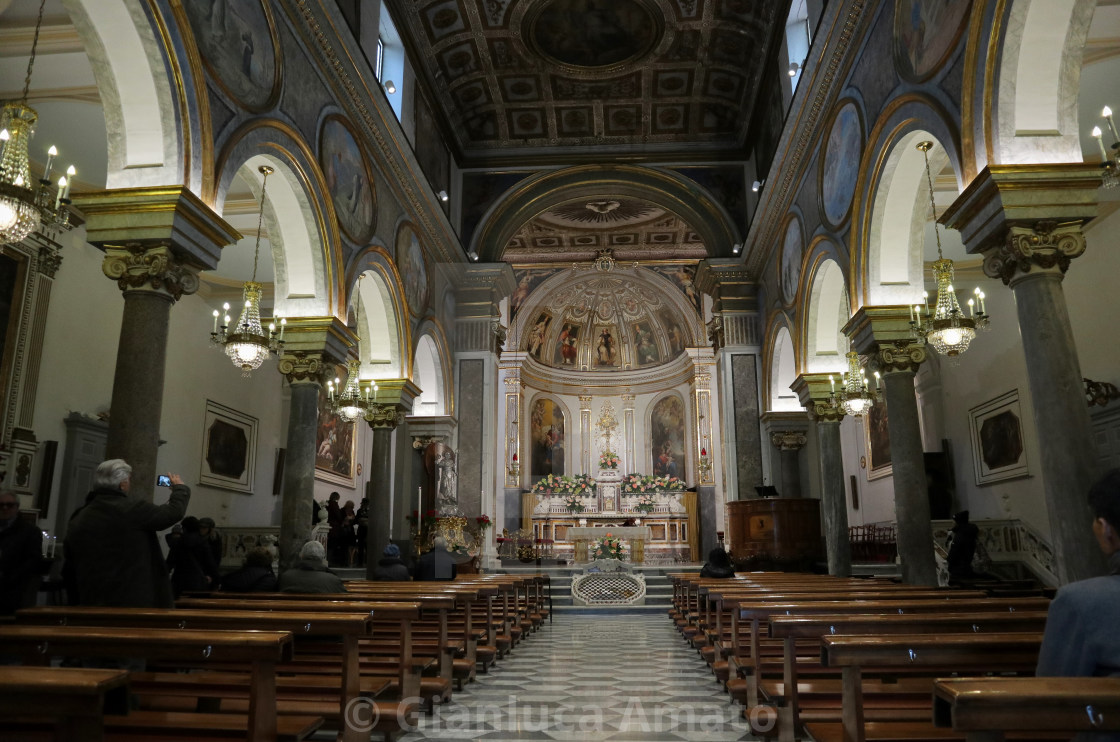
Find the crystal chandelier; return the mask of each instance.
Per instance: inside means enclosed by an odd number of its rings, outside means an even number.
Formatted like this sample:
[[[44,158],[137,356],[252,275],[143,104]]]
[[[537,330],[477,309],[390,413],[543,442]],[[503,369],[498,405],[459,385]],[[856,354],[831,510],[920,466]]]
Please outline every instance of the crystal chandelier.
[[[360,361],[352,360],[347,363],[348,373],[345,385],[341,385],[338,377],[332,382],[328,381],[328,397],[332,403],[332,410],[346,422],[353,423],[363,417],[365,412],[376,397],[377,387],[376,382],[371,382],[363,391],[360,387],[359,379]]]
[[[53,162],[58,153],[54,146],[50,147],[42,177],[35,184],[30,175],[29,146],[38,118],[36,111],[27,104],[27,100],[45,4],[45,0],[40,5],[21,99],[6,104],[0,117],[0,244],[19,243],[42,225],[57,232],[70,229],[68,205],[71,182],[77,170],[71,165],[58,181],[57,188],[52,188],[51,171]]]
[[[976,334],[976,330],[988,326],[989,318],[985,311],[985,295],[978,287],[974,291],[975,298],[968,301],[969,315],[964,317],[953,287],[954,273],[954,263],[942,255],[928,154],[933,142],[923,141],[916,146],[923,154],[929,190],[938,258],[933,264],[932,269],[937,289],[936,302],[931,317],[927,293],[925,306],[915,306],[910,309],[910,323],[918,339],[926,342],[942,355],[953,357],[965,352]]]
[[[848,363],[848,371],[840,376],[841,388],[837,394],[834,375],[829,375],[830,391],[830,403],[833,408],[842,409],[845,415],[856,417],[864,415],[878,398],[876,392],[871,389],[860,365],[858,354],[850,350],[846,355]],[[876,383],[881,387],[881,379],[879,373],[875,372]]]
[[[1120,149],[1120,137],[1114,124],[1112,111],[1109,106],[1105,106],[1102,111],[1102,118],[1106,121],[1113,140],[1111,147],[1113,154],[1109,153],[1104,144],[1102,131],[1100,127],[1095,127],[1091,130],[1091,134],[1096,140],[1100,149],[1102,160],[1101,164],[1102,172],[1102,187],[1110,189],[1120,186],[1120,165],[1117,161],[1116,151]]]
[[[266,196],[267,177],[275,171],[265,164],[257,168],[262,175],[261,201],[254,257],[252,279],[244,284],[243,291],[244,304],[234,332],[227,332],[230,325],[230,306],[227,302],[223,306],[225,313],[219,326],[219,310],[213,310],[214,324],[211,336],[212,344],[223,346],[227,355],[236,366],[242,369],[244,376],[249,376],[251,371],[259,368],[269,353],[279,353],[282,348],[286,318],[279,318],[279,331],[275,322],[269,322],[267,334],[260,319],[260,303],[263,292],[263,285],[256,282],[256,277]]]

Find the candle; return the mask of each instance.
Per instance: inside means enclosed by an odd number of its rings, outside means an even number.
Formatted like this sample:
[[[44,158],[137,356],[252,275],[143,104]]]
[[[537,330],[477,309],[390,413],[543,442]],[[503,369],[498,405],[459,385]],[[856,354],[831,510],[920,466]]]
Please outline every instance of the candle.
[[[978,294],[979,300],[979,306],[981,314],[986,314],[985,301],[985,295],[982,291]]]
[[[218,325],[219,311],[215,309],[213,312],[213,327],[212,334],[217,334]]]
[[[275,336],[276,332],[276,327],[275,323],[271,322],[270,322],[268,326],[270,336]]]
[[[834,379],[833,375],[829,375],[830,388],[833,393],[835,390],[835,386]]]
[[[64,197],[64,193],[68,185],[67,177],[60,177],[58,184],[59,186],[56,196],[54,207],[55,211],[59,208],[61,201]]]
[[[1110,159],[1103,141],[1102,130],[1098,127],[1095,126],[1091,131],[1091,135],[1095,138],[1099,147],[1103,162]]]
[[[231,317],[227,314],[223,316],[223,324],[224,328],[229,326],[231,321]]]
[[[967,303],[968,307],[968,315],[970,318],[973,317],[974,300],[970,298]]]
[[[908,306],[908,308],[910,315],[909,319],[911,324],[915,324],[916,320],[915,319],[914,309],[913,306]]]
[[[72,165],[68,167],[66,172],[67,178],[64,191],[62,195],[62,199],[68,199],[76,171],[75,167]]]
[[[50,173],[54,157],[57,156],[58,152],[56,147],[52,145],[48,150],[48,156],[42,179],[48,181],[50,180]]]
[[[882,387],[882,382],[880,373],[877,370],[874,374],[876,381],[876,388],[881,391]]]
[[[929,317],[929,296],[927,291],[923,291],[923,303],[925,307],[926,316]]]
[[[5,128],[0,130],[0,160],[2,160],[5,149],[10,138],[10,132]]]
[[[282,341],[284,337],[284,332],[286,325],[286,318],[282,317],[280,320],[280,334],[279,339]]]
[[[1113,120],[1112,111],[1107,105],[1102,110],[1102,115],[1107,122],[1115,143],[1116,142],[1120,141],[1120,134],[1118,134]]]

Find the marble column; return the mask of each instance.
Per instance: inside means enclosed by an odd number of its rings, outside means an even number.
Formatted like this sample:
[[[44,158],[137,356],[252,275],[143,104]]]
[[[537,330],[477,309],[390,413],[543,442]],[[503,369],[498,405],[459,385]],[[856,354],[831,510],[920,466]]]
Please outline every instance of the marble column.
[[[780,496],[788,498],[801,498],[802,494],[799,450],[807,444],[807,438],[802,431],[778,431],[771,434],[771,441],[779,450],[781,474],[781,487]]]
[[[938,584],[924,457],[914,380],[916,370],[926,356],[925,345],[900,343],[896,345],[881,345],[874,363],[882,375],[889,430],[897,528],[897,547],[901,562],[903,579],[906,583],[933,586]]]
[[[298,355],[287,355],[280,360],[279,370],[290,383],[290,400],[281,507],[280,547],[280,564],[285,568],[297,561],[300,548],[311,538],[319,398],[322,382],[327,370],[319,355],[302,353]]]
[[[124,458],[133,468],[131,493],[151,500],[155,484],[171,306],[183,295],[197,291],[198,279],[196,270],[180,261],[169,246],[146,247],[137,245],[126,248],[107,248],[102,271],[123,290],[124,305],[111,402],[106,458]]]
[[[392,478],[389,474],[392,467],[392,441],[395,428],[404,420],[404,413],[397,405],[375,403],[367,410],[366,419],[372,430],[372,450],[370,462],[369,506],[370,514],[367,542],[367,552],[366,579],[372,579],[377,560],[391,540],[389,516],[393,499]]]

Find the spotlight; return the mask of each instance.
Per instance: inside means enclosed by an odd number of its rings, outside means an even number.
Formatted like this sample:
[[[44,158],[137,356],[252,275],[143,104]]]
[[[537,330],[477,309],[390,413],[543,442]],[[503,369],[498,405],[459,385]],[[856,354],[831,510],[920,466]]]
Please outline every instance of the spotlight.
[[[389,80],[384,83],[384,88],[388,94],[395,94],[397,90],[395,85],[392,80]]]
[[[755,180],[752,185],[752,192],[758,192],[762,186],[763,181]]]
[[[795,62],[791,62],[788,71],[788,75],[791,77],[795,77],[800,69],[799,64]]]
[[[742,246],[741,243],[735,243],[732,248],[732,250],[733,254],[737,255],[741,249]]]
[[[445,202],[449,201],[449,196],[446,190],[441,190],[438,191],[437,195],[440,201]]]
[[[473,250],[468,253],[468,257],[473,261],[478,261],[479,259],[479,255]]]

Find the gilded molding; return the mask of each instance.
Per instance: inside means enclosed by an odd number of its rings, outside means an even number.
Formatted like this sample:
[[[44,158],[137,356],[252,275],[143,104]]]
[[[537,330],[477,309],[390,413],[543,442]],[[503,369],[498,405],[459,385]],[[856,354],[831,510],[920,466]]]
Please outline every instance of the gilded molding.
[[[325,363],[321,353],[296,351],[285,353],[280,359],[278,365],[279,372],[292,384],[300,382],[322,384],[329,375],[331,369],[330,364]]]
[[[892,373],[911,372],[916,372],[921,364],[927,357],[927,350],[925,345],[907,341],[897,341],[893,343],[881,342],[872,357],[872,367],[884,375]]]
[[[153,246],[134,244],[121,247],[106,247],[102,268],[105,275],[116,282],[121,290],[148,289],[159,292],[165,292],[176,301],[184,294],[193,294],[199,287],[197,269],[180,261],[167,244]]]
[[[1036,270],[1065,274],[1072,260],[1085,252],[1086,241],[1080,222],[1059,225],[1051,221],[1040,221],[1032,227],[1020,226],[1011,226],[1003,244],[985,253],[983,267],[986,275],[1002,280],[1005,285],[1012,286]]]
[[[814,401],[812,407],[809,411],[810,418],[819,423],[841,423],[845,415],[841,407],[833,407],[828,401]]]

